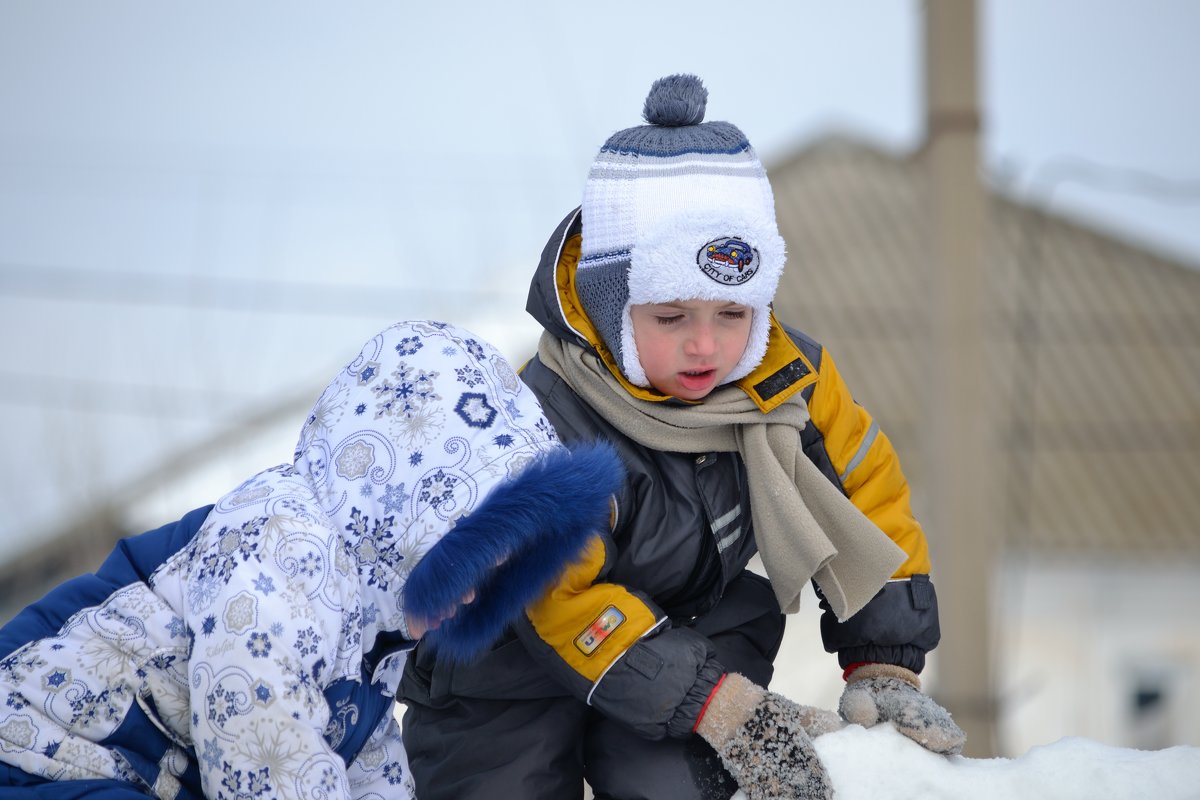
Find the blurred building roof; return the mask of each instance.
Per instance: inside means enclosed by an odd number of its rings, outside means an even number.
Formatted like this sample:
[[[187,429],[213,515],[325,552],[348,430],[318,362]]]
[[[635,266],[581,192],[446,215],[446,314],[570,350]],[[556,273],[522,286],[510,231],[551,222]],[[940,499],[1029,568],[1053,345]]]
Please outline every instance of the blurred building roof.
[[[1000,390],[994,407],[979,412],[1000,414],[1005,483],[1000,489],[1007,546],[1042,551],[1200,555],[1200,271],[993,193],[987,197],[988,229],[984,254],[996,316],[986,322]],[[780,226],[789,249],[788,268],[775,304],[779,317],[825,344],[858,400],[875,416],[900,453],[918,512],[929,502],[926,452],[929,414],[921,404],[927,374],[931,300],[937,289],[928,260],[924,174],[919,155],[897,158],[860,143],[829,138],[770,168]]]

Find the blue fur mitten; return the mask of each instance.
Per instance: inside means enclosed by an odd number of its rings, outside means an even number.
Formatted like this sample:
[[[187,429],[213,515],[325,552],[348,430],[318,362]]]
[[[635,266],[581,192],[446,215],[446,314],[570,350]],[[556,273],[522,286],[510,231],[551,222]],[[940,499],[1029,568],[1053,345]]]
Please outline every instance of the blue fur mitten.
[[[947,755],[961,754],[967,736],[954,721],[948,711],[920,690],[920,680],[916,673],[902,667],[883,664],[866,664],[854,670],[849,676],[839,704],[839,712],[846,721],[868,727],[884,721],[891,721],[899,731],[932,752]]]

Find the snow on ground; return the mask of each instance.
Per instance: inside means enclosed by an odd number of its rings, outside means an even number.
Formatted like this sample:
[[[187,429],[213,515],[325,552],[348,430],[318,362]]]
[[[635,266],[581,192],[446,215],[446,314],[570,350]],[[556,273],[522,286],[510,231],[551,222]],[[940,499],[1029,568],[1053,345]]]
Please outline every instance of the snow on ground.
[[[1052,744],[1036,747],[1015,759],[977,759],[939,756],[928,752],[886,724],[869,729],[853,726],[815,739],[816,749],[830,776],[838,800],[1028,800],[1200,800],[1200,748],[1180,746],[1158,751],[1142,751],[1113,747],[1082,738],[1064,738]],[[734,800],[744,800],[745,795],[739,791]]]

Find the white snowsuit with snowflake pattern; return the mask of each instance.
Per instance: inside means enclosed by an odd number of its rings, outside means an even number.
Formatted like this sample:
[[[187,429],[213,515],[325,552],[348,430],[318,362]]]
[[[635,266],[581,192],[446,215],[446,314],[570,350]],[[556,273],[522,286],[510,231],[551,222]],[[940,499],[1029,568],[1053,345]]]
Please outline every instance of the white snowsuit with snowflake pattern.
[[[559,443],[536,401],[498,351],[468,332],[436,322],[397,323],[372,339],[324,391],[303,427],[293,464],[274,467],[252,477],[215,503],[162,528],[122,542],[99,571],[63,584],[0,631],[0,787],[54,781],[54,786],[93,787],[89,796],[127,796],[130,789],[163,798],[404,798],[413,792],[392,707],[409,641],[403,590],[415,567],[463,520],[499,487],[522,495],[532,463],[572,457]],[[529,598],[511,599],[487,633],[498,632]],[[479,576],[447,578],[451,598]],[[514,531],[498,553],[511,553],[526,531]],[[484,548],[487,565],[503,560]]]

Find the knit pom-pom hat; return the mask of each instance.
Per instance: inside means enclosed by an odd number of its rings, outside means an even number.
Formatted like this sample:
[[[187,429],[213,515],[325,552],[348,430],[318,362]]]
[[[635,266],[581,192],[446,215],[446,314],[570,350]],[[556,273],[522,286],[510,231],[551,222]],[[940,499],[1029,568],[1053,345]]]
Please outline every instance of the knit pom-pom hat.
[[[745,353],[724,382],[733,382],[750,373],[761,362],[767,347],[770,308],[785,261],[785,246],[776,226],[773,195],[764,169],[743,133],[729,122],[703,122],[708,92],[695,75],[672,75],[653,82],[642,113],[648,124],[619,131],[606,140],[589,172],[582,204],[582,250],[575,283],[581,304],[627,379],[636,386],[650,386],[638,356],[629,310],[632,305],[687,300],[714,300],[740,303],[753,310],[751,333]]]

